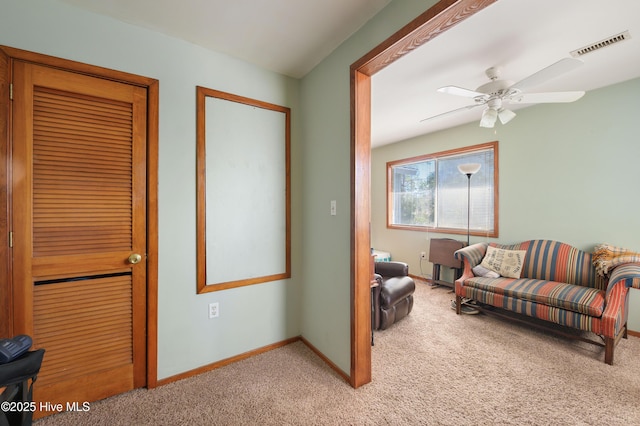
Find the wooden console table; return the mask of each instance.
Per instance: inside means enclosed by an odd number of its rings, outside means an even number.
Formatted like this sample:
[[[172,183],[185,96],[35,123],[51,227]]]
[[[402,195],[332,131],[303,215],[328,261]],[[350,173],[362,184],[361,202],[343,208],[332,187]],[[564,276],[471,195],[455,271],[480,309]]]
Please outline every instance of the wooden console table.
[[[465,242],[444,238],[442,239],[431,239],[430,242],[429,261],[433,264],[433,270],[431,282],[432,285],[441,285],[454,288],[454,282],[445,281],[440,279],[441,267],[443,266],[454,269],[454,280],[458,278],[462,275],[462,270],[463,266],[462,261],[455,259],[454,255],[455,251],[465,247]]]

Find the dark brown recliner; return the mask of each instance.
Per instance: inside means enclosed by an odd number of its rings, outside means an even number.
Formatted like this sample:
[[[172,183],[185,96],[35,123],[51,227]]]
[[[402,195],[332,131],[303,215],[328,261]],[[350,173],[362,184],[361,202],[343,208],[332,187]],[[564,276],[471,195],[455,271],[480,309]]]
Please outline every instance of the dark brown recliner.
[[[408,265],[403,262],[392,261],[390,262],[379,262],[375,263],[375,277],[379,285],[373,289],[373,312],[374,318],[373,322],[375,330],[383,330],[405,317],[411,312],[413,305],[413,294],[415,290],[415,283],[413,279],[408,276]]]

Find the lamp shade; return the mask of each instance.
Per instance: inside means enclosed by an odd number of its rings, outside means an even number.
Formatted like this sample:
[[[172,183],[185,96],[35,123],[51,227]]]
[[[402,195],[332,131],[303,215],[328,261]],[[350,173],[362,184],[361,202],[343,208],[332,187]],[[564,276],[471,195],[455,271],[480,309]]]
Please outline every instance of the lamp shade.
[[[486,108],[488,109],[485,109],[482,115],[479,127],[489,128],[493,128],[496,121],[498,117],[498,113],[495,109],[491,108]]]
[[[503,125],[507,123],[517,115],[512,111],[507,109],[502,109],[498,111],[498,116],[500,120],[500,121]]]
[[[465,164],[462,164],[458,165],[458,170],[462,173],[467,175],[471,175],[476,173],[480,170],[481,166],[481,164],[477,163],[469,163]]]

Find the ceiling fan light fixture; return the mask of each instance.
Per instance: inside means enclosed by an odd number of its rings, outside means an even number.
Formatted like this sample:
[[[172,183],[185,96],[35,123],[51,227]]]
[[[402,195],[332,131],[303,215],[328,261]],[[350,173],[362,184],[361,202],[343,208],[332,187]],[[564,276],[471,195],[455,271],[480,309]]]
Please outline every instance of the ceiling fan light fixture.
[[[524,92],[524,89],[535,86],[560,75],[570,72],[583,64],[581,60],[574,58],[564,58],[528,76],[516,83],[501,78],[501,67],[492,67],[486,70],[486,74],[490,81],[480,86],[475,91],[456,86],[445,86],[438,89],[439,92],[473,99],[475,104],[456,109],[427,118],[430,119],[438,117],[484,105],[485,107],[480,120],[479,126],[485,128],[493,128],[498,118],[503,125],[511,121],[517,115],[512,111],[503,108],[503,103],[521,103],[528,104],[573,102],[584,95],[584,91],[535,93]]]
[[[498,111],[498,117],[503,125],[506,124],[513,119],[516,115],[513,111],[506,109],[502,109]]]
[[[486,108],[488,109],[485,109],[482,115],[479,126],[481,127],[488,128],[493,128],[498,117],[498,113],[495,109],[491,108]]]

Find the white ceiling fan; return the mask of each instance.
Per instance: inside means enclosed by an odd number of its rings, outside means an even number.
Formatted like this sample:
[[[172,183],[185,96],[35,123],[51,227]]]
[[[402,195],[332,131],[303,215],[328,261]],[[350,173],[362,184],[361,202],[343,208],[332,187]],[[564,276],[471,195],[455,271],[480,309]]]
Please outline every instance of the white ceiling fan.
[[[474,99],[475,103],[421,120],[421,122],[481,106],[485,106],[480,122],[480,127],[493,128],[498,118],[504,125],[516,116],[514,112],[504,107],[508,104],[525,104],[573,102],[579,99],[584,95],[585,91],[576,91],[533,93],[525,93],[524,90],[533,87],[576,68],[583,64],[581,60],[573,58],[565,58],[515,83],[509,80],[501,79],[502,68],[498,67],[492,67],[486,70],[486,75],[491,81],[478,87],[475,91],[455,86],[447,86],[436,89],[440,92]]]

